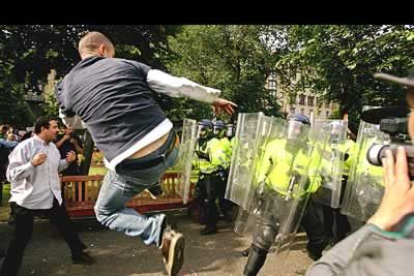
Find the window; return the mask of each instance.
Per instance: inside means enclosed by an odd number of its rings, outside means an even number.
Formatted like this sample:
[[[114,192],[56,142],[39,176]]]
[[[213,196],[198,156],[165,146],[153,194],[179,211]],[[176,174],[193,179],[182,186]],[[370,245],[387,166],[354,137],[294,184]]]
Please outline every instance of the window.
[[[304,108],[302,108],[300,114],[303,115],[304,115]]]
[[[299,95],[299,104],[301,105],[305,105],[305,97],[306,99],[305,95]]]
[[[310,109],[309,112],[309,116],[311,116],[313,112],[313,109]]]
[[[329,111],[326,111],[326,118],[330,117],[329,116]]]
[[[290,112],[292,113],[290,114],[295,114],[296,110],[295,107],[291,107]]]
[[[319,117],[321,114],[321,109],[318,109],[317,114]]]
[[[269,79],[268,82],[268,89],[271,90],[276,90],[276,80],[272,79]]]
[[[314,97],[312,96],[308,96],[307,103],[308,106],[314,106]]]

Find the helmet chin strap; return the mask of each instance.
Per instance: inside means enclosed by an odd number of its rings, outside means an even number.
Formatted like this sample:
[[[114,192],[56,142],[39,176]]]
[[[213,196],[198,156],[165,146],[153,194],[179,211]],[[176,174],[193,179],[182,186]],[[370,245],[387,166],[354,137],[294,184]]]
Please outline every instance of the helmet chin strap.
[[[226,135],[226,130],[225,129],[221,129],[217,134],[215,134],[216,137],[222,139],[220,138],[224,138],[226,136],[225,133]]]

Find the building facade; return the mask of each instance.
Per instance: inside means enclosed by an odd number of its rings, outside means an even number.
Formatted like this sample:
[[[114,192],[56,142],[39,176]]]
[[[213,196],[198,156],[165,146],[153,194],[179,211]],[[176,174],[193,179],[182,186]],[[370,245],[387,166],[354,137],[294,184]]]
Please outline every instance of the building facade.
[[[306,90],[302,93],[298,93],[295,99],[291,99],[291,97],[278,85],[278,81],[276,73],[271,73],[267,79],[265,87],[271,95],[274,95],[277,99],[277,101],[280,106],[280,112],[285,114],[288,116],[292,114],[300,114],[305,115],[312,119],[325,119],[329,118],[336,109],[338,109],[338,105],[332,102],[328,103],[321,100],[319,95],[312,93],[308,90]]]

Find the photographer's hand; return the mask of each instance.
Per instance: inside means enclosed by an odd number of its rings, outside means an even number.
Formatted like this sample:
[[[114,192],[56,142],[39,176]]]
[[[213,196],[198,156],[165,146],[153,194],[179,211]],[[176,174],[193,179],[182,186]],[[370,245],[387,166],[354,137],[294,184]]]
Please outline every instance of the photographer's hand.
[[[409,179],[406,152],[403,147],[399,147],[397,151],[396,162],[394,162],[394,158],[391,150],[387,150],[385,160],[383,160],[385,191],[380,205],[376,213],[367,222],[373,224],[386,231],[393,231],[405,216],[414,212],[414,188]]]

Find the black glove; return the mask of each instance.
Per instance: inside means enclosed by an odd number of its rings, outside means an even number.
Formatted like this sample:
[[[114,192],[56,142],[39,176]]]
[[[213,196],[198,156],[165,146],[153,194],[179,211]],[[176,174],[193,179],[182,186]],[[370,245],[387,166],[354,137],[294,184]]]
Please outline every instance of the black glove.
[[[208,160],[206,161],[210,161],[209,155],[206,153],[200,151],[196,151],[196,153],[198,157],[198,158]]]

